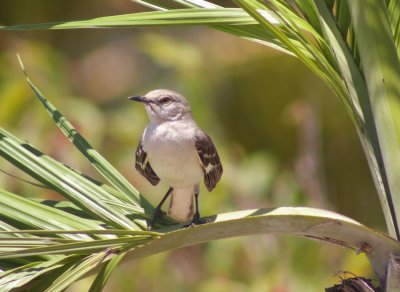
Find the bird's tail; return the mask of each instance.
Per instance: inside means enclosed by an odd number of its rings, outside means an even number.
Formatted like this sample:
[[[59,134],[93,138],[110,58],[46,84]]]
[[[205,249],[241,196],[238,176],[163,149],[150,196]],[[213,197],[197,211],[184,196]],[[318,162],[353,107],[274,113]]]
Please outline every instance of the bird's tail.
[[[194,186],[189,188],[179,189],[173,189],[169,208],[168,212],[168,216],[180,222],[187,221],[192,218],[193,214],[193,204]]]

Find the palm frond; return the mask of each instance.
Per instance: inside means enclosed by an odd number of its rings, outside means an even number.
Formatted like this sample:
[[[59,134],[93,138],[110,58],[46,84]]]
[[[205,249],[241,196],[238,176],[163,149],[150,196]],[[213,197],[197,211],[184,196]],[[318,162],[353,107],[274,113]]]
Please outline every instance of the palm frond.
[[[74,263],[79,257],[75,256],[68,256],[66,257],[59,257],[45,261],[35,262],[31,262],[28,264],[20,266],[14,269],[9,270],[0,274],[0,291],[12,291],[13,289],[17,289],[38,280],[38,279],[44,275],[48,276],[48,274],[55,270],[59,269],[67,265]]]
[[[24,171],[44,184],[49,186],[76,204],[94,217],[103,219],[111,225],[122,227],[129,229],[142,229],[135,225],[126,217],[124,212],[114,207],[109,206],[101,200],[105,199],[116,200],[110,194],[100,187],[71,169],[38,151],[32,146],[18,139],[0,127],[0,155],[14,164]]]
[[[14,225],[18,227],[19,229],[12,228],[11,230],[2,229],[0,232],[0,240],[3,234],[11,234],[18,236],[20,229],[56,230],[105,230],[103,226],[95,221],[83,218],[45,205],[12,193],[0,189],[1,202],[0,207],[0,213],[2,217],[13,221]],[[78,234],[74,234],[59,234],[60,237],[74,240],[86,240],[92,238],[84,233]],[[109,238],[109,236],[97,235],[95,237],[104,238]]]
[[[385,190],[385,198],[381,198],[383,209],[389,210],[393,226],[392,233],[395,238],[400,239],[400,177],[398,173],[400,166],[400,123],[398,117],[400,105],[400,64],[389,19],[384,1],[355,0],[348,2],[350,13],[353,20],[353,26],[359,51],[362,70],[368,93],[368,100],[377,134],[378,143],[374,149],[380,168],[383,186]],[[376,26],[370,24],[379,24],[379,31]]]

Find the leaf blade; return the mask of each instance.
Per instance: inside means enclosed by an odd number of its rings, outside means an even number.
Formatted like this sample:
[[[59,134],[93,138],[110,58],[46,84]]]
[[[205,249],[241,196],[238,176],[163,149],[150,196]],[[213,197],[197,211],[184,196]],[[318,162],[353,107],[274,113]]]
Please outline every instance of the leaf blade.
[[[119,199],[123,200],[127,203],[143,207],[151,210],[151,206],[139,193],[112,165],[91,146],[88,142],[56,108],[46,99],[36,86],[32,83],[25,70],[22,61],[18,55],[18,57],[22,70],[23,70],[27,81],[37,98],[38,98],[61,131],[77,148],[92,164],[95,168],[101,174],[117,188],[122,192],[118,193],[114,193],[114,195],[118,195]]]
[[[126,213],[119,209],[115,209],[102,201],[102,196],[111,197],[106,191],[95,184],[64,165],[47,156],[28,144],[18,139],[0,127],[0,155],[32,176],[65,196],[95,217],[100,219],[113,226],[128,229],[142,229],[126,217]]]

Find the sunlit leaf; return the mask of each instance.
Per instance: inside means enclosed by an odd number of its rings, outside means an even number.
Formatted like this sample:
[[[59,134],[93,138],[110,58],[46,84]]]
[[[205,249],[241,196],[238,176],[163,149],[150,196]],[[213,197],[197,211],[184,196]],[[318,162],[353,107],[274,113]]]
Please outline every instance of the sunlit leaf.
[[[111,225],[129,229],[139,229],[136,225],[127,218],[123,212],[113,208],[102,202],[103,196],[113,199],[108,193],[98,186],[69,168],[45,155],[26,143],[11,135],[11,134],[0,128],[0,155],[43,183],[51,187],[65,196],[96,218],[100,218]]]

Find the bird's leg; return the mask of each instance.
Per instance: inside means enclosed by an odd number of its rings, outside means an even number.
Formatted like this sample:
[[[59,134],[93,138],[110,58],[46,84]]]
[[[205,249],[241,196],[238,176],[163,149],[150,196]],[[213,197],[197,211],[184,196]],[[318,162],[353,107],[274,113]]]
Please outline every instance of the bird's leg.
[[[154,212],[153,217],[151,223],[149,227],[150,230],[153,230],[155,223],[157,219],[162,217],[163,213],[161,209],[162,206],[171,193],[173,189],[174,188],[170,187],[167,192],[162,199],[155,209]]]
[[[200,215],[199,210],[198,197],[199,193],[197,192],[194,194],[195,198],[195,212],[193,216],[192,224],[196,224],[200,223]]]
[[[198,201],[198,197],[199,193],[197,192],[196,191],[194,195],[195,197],[195,212],[193,216],[193,218],[190,224],[183,226],[186,227],[195,227],[193,226],[198,225],[203,223],[205,223],[200,220],[199,206]]]

